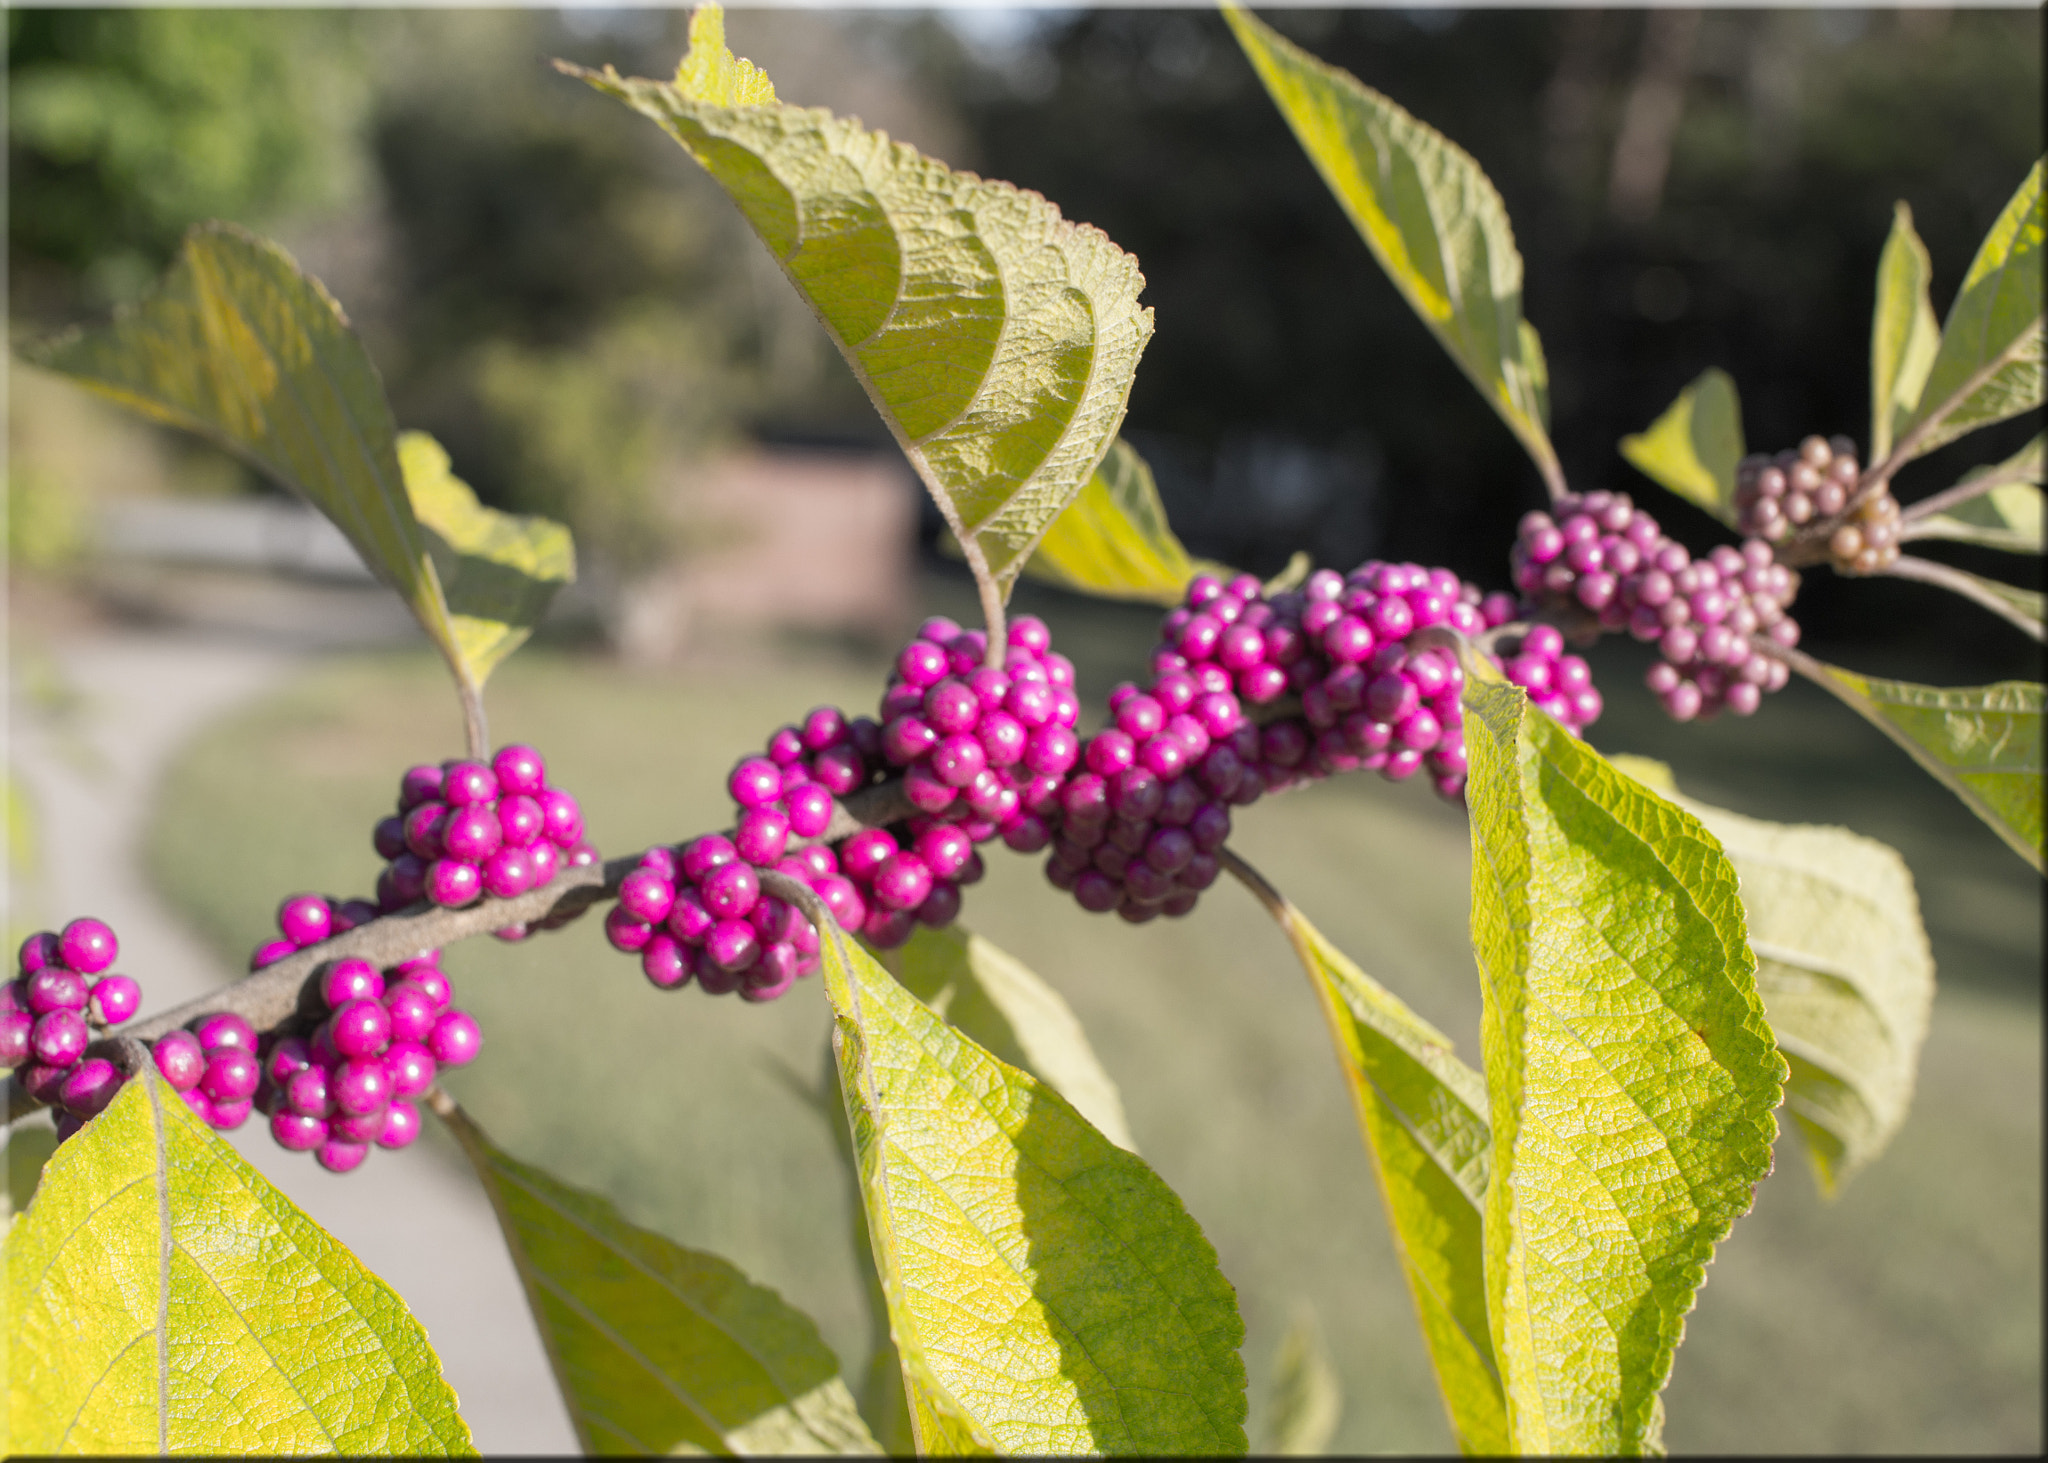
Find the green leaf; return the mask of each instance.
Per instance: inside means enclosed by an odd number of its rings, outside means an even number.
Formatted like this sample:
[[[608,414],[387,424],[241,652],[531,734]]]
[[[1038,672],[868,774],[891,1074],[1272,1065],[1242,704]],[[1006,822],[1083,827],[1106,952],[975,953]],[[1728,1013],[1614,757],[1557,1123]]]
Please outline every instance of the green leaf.
[[[1295,46],[1247,12],[1226,3],[1224,13],[1257,74],[1330,189],[1392,282],[1525,447],[1549,483],[1562,488],[1562,476],[1547,431],[1547,373],[1537,332],[1521,318],[1522,265],[1504,203],[1473,157],[1380,93]]]
[[[575,579],[574,545],[568,528],[545,518],[502,513],[481,505],[471,487],[451,473],[448,453],[425,432],[409,431],[398,436],[397,449],[409,500],[432,552],[452,620],[453,639],[465,676],[480,688],[494,668],[530,636],[557,590]]]
[[[2048,545],[2048,503],[2039,486],[2048,480],[2044,473],[2044,449],[2048,436],[2036,436],[2025,448],[1999,464],[1979,468],[1966,475],[1951,493],[1980,482],[1988,484],[1980,494],[1966,497],[1943,512],[1906,520],[1904,538],[1932,537],[1952,539],[2016,553],[2041,554]]]
[[[1881,462],[1891,449],[1894,422],[1907,417],[1919,401],[1942,335],[1930,299],[1931,259],[1915,231],[1909,206],[1902,200],[1895,205],[1894,223],[1879,260],[1871,342],[1871,439],[1867,459],[1871,463]]]
[[[1325,1453],[1342,1414],[1342,1392],[1312,1308],[1302,1304],[1283,1339],[1278,1358],[1272,1390],[1272,1416],[1266,1441],[1260,1452],[1274,1456],[1311,1456]]]
[[[692,90],[697,78],[734,66],[706,6],[693,22],[692,51],[673,85],[560,66],[657,121],[725,188],[839,346],[976,567],[1006,593],[1055,516],[1083,489],[1121,424],[1138,358],[1153,329],[1151,311],[1136,304],[1143,280],[1135,261],[1094,228],[1069,222],[1039,195],[951,170],[908,147],[824,111],[767,103],[734,106],[730,87]]]
[[[1956,795],[2038,871],[2044,871],[2043,758],[2043,685],[2010,680],[1976,688],[1940,688],[1867,676],[1814,661],[1807,674],[1877,726]]]
[[[1786,1072],[1765,1019],[1732,866],[1700,821],[1620,773],[1504,684],[1480,682],[1467,688],[1468,803],[1473,837],[1472,928],[1484,999],[1482,1037],[1493,1146],[1485,1215],[1486,1285],[1514,1452],[1638,1454],[1660,1447],[1661,1393],[1713,1248],[1752,1203],[1754,1186],[1769,1172]]]
[[[1025,568],[1029,576],[1093,595],[1170,605],[1179,603],[1188,582],[1198,571],[1169,525],[1149,467],[1135,450],[1118,438],[1079,495],[1057,516]]]
[[[109,1107],[49,1159],[33,1204],[8,1235],[4,1248],[8,1405],[0,1452],[12,1454],[226,1453],[473,1454],[471,1439],[424,1331],[398,1297],[228,1146],[146,1064]]]
[[[1118,1088],[1102,1066],[1074,1012],[1062,996],[1026,966],[985,939],[956,924],[941,930],[920,927],[909,942],[883,961],[905,988],[988,1053],[1029,1073],[1058,1092],[1099,1132],[1123,1149],[1136,1152]]]
[[[1507,1452],[1509,1433],[1488,1311],[1481,1229],[1491,1145],[1483,1079],[1454,1055],[1451,1042],[1350,961],[1268,883],[1240,860],[1232,865],[1279,923],[1302,962],[1328,1022],[1389,1216],[1390,1225],[1450,1419],[1464,1452],[1480,1454]]]
[[[1624,438],[1618,448],[1625,459],[1648,477],[1731,526],[1735,520],[1734,494],[1736,469],[1745,451],[1737,391],[1732,378],[1718,368],[1710,368],[1695,379],[1645,432]]]
[[[1803,1135],[1819,1186],[1828,1195],[1882,1152],[1907,1115],[1935,988],[1934,966],[1911,875],[1895,849],[1842,828],[1767,823],[1680,796],[1665,765],[1640,758],[1615,757],[1614,765],[1694,814],[1720,841],[1736,871],[1767,1017],[1790,1067],[1787,1110]]]
[[[394,426],[379,376],[338,304],[280,248],[230,225],[210,222],[188,233],[178,260],[153,293],[102,331],[69,334],[26,351],[27,358],[148,417],[205,436],[303,496],[338,526],[374,574],[397,591],[453,664],[456,638],[425,535],[409,504],[394,444]]]
[[[722,7],[711,3],[693,11],[689,31],[690,49],[678,66],[674,86],[684,94],[710,104],[734,107],[773,104],[778,100],[772,83],[764,72],[747,59],[734,57],[725,44]]]
[[[627,1222],[607,1199],[567,1185],[503,1152],[458,1108],[446,1117],[492,1202],[542,1335],[573,1424],[586,1454],[664,1455],[681,1450],[731,1454],[875,1454],[880,1451],[862,1421],[836,1361],[810,1319],[724,1261]]]
[[[822,952],[842,1093],[853,1134],[873,1249],[903,1367],[919,1451],[995,1450],[1007,1453],[1244,1453],[1245,1373],[1236,1349],[1244,1336],[1233,1290],[1218,1270],[1213,1249],[1170,1189],[1141,1160],[1110,1142],[1048,1085],[990,1055],[919,1002],[824,916]]]
[[[1895,425],[1908,459],[1981,427],[2039,407],[2043,399],[2043,313],[2044,235],[2048,235],[2048,206],[2043,206],[2043,161],[2037,161],[1985,238],[1945,322],[1938,351],[1915,409]]]

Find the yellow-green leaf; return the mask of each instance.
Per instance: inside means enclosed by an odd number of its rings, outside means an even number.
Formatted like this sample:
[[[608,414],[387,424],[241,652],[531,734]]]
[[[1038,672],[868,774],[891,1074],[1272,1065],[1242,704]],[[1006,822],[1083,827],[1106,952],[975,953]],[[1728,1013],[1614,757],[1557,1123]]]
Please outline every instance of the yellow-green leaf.
[[[1736,871],[1767,1017],[1790,1067],[1786,1107],[1803,1137],[1821,1190],[1831,1194],[1884,1149],[1907,1115],[1934,994],[1935,968],[1911,875],[1895,849],[1842,828],[1771,823],[1700,803],[1679,794],[1665,765],[1634,757],[1615,757],[1614,765],[1690,811],[1718,838]]]
[[[240,1453],[470,1455],[474,1446],[423,1330],[396,1294],[218,1138],[147,1065],[110,1106],[50,1158],[32,1205],[9,1233],[4,1247],[7,1345],[7,1423],[0,1454]]]
[[[1537,332],[1521,317],[1523,268],[1504,203],[1473,157],[1380,93],[1295,46],[1244,10],[1225,4],[1225,15],[1250,62],[1306,152],[1392,282],[1525,447],[1548,481],[1561,488],[1562,478],[1547,432],[1547,373]]]
[[[777,103],[729,104],[730,88],[689,89],[734,65],[717,32],[699,19],[678,86],[562,67],[655,120],[722,185],[826,327],[926,485],[976,570],[1006,593],[1055,516],[1082,490],[1120,427],[1139,354],[1152,332],[1151,311],[1136,304],[1143,281],[1136,262],[1096,229],[1070,222],[1038,194],[957,172],[846,118]],[[699,63],[700,46],[716,53]]]
[[[1986,485],[1980,493],[1962,498],[1944,511],[1920,517],[1907,517],[1903,538],[1936,537],[1968,542],[2016,553],[2041,554],[2048,545],[2048,499],[2044,499],[2044,449],[2048,436],[2036,436],[2028,445],[2003,462],[1973,470],[1951,492],[1958,492],[1976,482]]]
[[[777,100],[773,84],[764,72],[747,59],[735,57],[725,45],[722,7],[714,4],[700,7],[691,16],[688,51],[678,67],[674,82],[678,91],[701,102],[722,106],[773,105]]]
[[[1242,862],[1235,866],[1280,925],[1299,957],[1326,1017],[1348,1083],[1451,1424],[1465,1452],[1485,1455],[1508,1451],[1509,1435],[1488,1310],[1481,1225],[1490,1156],[1486,1090],[1480,1076],[1456,1057],[1448,1040],[1349,960],[1269,884]]]
[[[835,1019],[834,1044],[876,1262],[906,1379],[912,1426],[922,1451],[986,1448],[1005,1453],[1243,1453],[1246,1447],[1242,1321],[1212,1248],[1171,1190],[1141,1160],[1107,1140],[1050,1086],[992,1056],[928,1009],[826,918],[823,942],[825,982]]]
[[[1736,468],[1745,451],[1739,402],[1734,380],[1718,368],[1710,368],[1695,379],[1645,432],[1624,438],[1618,448],[1626,460],[1653,480],[1728,524],[1735,522],[1734,496]]]
[[[1467,684],[1468,803],[1473,837],[1472,929],[1483,994],[1482,1040],[1493,1144],[1484,1223],[1486,1287],[1513,1451],[1542,1454],[1651,1452],[1660,1447],[1662,1389],[1713,1248],[1752,1204],[1754,1186],[1769,1172],[1785,1075],[1757,990],[1734,868],[1699,820],[1620,773],[1504,683]]]
[[[209,223],[188,233],[178,259],[152,294],[101,331],[72,333],[28,350],[27,358],[151,418],[207,437],[303,496],[338,526],[375,575],[398,591],[438,645],[454,660],[454,632],[426,538],[409,504],[394,445],[394,427],[380,378],[338,304],[279,247],[225,223]]]
[[[451,473],[448,453],[425,432],[409,431],[398,437],[397,450],[409,500],[433,555],[452,620],[454,642],[466,680],[479,688],[499,663],[530,636],[557,590],[575,579],[574,549],[569,529],[543,517],[506,514],[482,505],[469,485]]]
[[[1301,1305],[1281,1343],[1272,1389],[1272,1415],[1262,1453],[1275,1456],[1313,1456],[1325,1453],[1342,1413],[1342,1392],[1312,1307]]]
[[[1029,576],[1098,596],[1166,604],[1178,603],[1189,580],[1198,572],[1169,525],[1149,467],[1135,450],[1118,438],[1079,495],[1056,518],[1025,568]]]
[[[2048,270],[2048,204],[2043,195],[2043,162],[2038,160],[1987,234],[1943,325],[1940,345],[1915,409],[1895,425],[1902,445],[1911,435],[1911,458],[1978,428],[2038,408],[2043,402],[2043,276]]]
[[[941,1017],[998,1059],[1028,1072],[1060,1093],[1084,1118],[1119,1147],[1136,1152],[1118,1088],[1103,1067],[1075,1013],[1060,994],[1016,958],[957,924],[938,930],[920,927],[907,944],[883,961],[904,986]]]
[[[568,1185],[505,1154],[458,1108],[447,1119],[492,1201],[585,1453],[657,1455],[696,1450],[719,1454],[878,1454],[833,1356],[810,1319],[724,1261],[625,1221],[608,1199]]]
[[[1894,423],[1907,417],[1919,401],[1942,336],[1930,299],[1931,259],[1915,231],[1909,206],[1902,200],[1895,205],[1894,223],[1879,260],[1871,340],[1871,441],[1866,460],[1880,462],[1891,449]]]
[[[1927,771],[1946,786],[2038,871],[2044,871],[2043,746],[2043,685],[2012,680],[1975,688],[1939,688],[1863,675],[1815,661],[1813,678],[1892,738]]]

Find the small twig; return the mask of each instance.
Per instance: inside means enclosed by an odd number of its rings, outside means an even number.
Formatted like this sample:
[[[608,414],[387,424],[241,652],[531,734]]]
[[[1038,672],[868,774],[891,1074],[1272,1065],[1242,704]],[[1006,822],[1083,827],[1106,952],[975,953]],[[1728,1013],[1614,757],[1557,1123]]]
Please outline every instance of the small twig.
[[[1291,928],[1291,906],[1273,885],[1258,871],[1226,845],[1217,852],[1218,862],[1251,893],[1283,927]]]
[[[988,565],[986,556],[977,538],[971,534],[956,534],[963,556],[975,579],[983,615],[987,642],[983,665],[999,670],[1003,667],[1008,651],[1005,601],[1001,589]]]
[[[1918,501],[1901,511],[1901,524],[1909,525],[2002,486],[2022,482],[2035,482],[2037,470],[2022,466],[2002,472],[1994,469]],[[1921,535],[1908,530],[1904,537],[1916,537]]]
[[[482,696],[482,688],[465,675],[458,673],[457,682],[463,710],[465,733],[469,757],[478,761],[488,761],[490,752],[487,718]]]
[[[1901,556],[1879,573],[1930,584],[1950,591],[1975,602],[2005,619],[2038,640],[2045,638],[2043,625],[1987,588],[1973,576],[1947,565],[1913,556]]]

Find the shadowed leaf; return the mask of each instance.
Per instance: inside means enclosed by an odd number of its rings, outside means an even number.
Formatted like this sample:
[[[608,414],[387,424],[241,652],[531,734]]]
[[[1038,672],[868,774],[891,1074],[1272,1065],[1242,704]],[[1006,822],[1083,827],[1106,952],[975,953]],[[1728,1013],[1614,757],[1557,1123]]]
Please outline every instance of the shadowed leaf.
[[[1134,261],[1096,229],[1067,221],[1040,195],[960,173],[847,119],[774,102],[766,83],[736,87],[727,80],[740,63],[725,49],[717,6],[704,6],[692,18],[692,46],[673,85],[558,65],[658,122],[729,194],[831,335],[926,485],[976,570],[1006,592],[1055,516],[1082,490],[1121,425],[1136,362],[1152,330],[1151,311],[1136,304],[1143,280]]]
[[[1243,1453],[1246,1375],[1236,1351],[1243,1334],[1234,1293],[1217,1269],[1214,1251],[1172,1192],[1144,1163],[1097,1132],[1053,1088],[995,1058],[938,1017],[826,919],[822,951],[843,1100],[849,1117],[875,1260],[902,1364],[919,1451],[1033,1453]]]
[[[335,1453],[359,1455],[470,1455],[474,1446],[423,1330],[396,1294],[218,1138],[148,1066],[48,1161],[32,1206],[7,1235],[4,1251],[8,1391],[4,1454]]]
[[[1803,1137],[1822,1193],[1831,1194],[1884,1149],[1907,1115],[1935,988],[1934,966],[1911,875],[1895,849],[1842,828],[1767,823],[1680,796],[1664,763],[1617,756],[1613,765],[1695,814],[1721,843],[1736,871],[1767,1017],[1790,1067],[1786,1107]]]
[[[1943,325],[1939,347],[1915,409],[1895,425],[1900,438],[1917,431],[1909,456],[1917,456],[1980,427],[2038,408],[2043,400],[2043,281],[2048,212],[2042,193],[2043,163],[2038,160],[1987,234]]]
[[[1335,1042],[1451,1423],[1464,1451],[1477,1454],[1506,1452],[1509,1436],[1487,1307],[1482,1222],[1490,1154],[1486,1091],[1481,1076],[1456,1058],[1448,1040],[1349,960],[1256,873],[1240,861],[1233,866],[1277,919],[1309,975]]]
[[[2048,437],[2036,436],[2026,447],[2003,462],[1967,473],[1958,488],[1980,480],[1987,485],[1982,493],[1962,500],[1943,512],[1908,521],[1904,535],[1907,539],[1926,537],[1947,538],[2011,552],[2038,555],[2044,551],[2044,527],[2048,527],[2048,502],[2044,502],[2044,446]]]
[[[1485,1213],[1486,1285],[1514,1452],[1640,1454],[1661,1448],[1661,1393],[1708,1261],[1769,1170],[1786,1075],[1758,995],[1734,869],[1700,821],[1620,773],[1503,683],[1469,680],[1465,697],[1473,857],[1472,928],[1484,999],[1482,1034],[1493,1146]]]
[[[1880,462],[1891,449],[1894,423],[1906,419],[1918,403],[1940,344],[1940,329],[1930,299],[1931,259],[1913,227],[1911,209],[1902,201],[1895,205],[1894,223],[1879,260],[1871,342],[1871,441],[1866,460]]]
[[[686,1248],[626,1221],[608,1200],[560,1182],[502,1152],[459,1108],[446,1118],[491,1198],[547,1347],[568,1411],[587,1454],[661,1455],[683,1450],[728,1454],[878,1454],[833,1357],[808,1318],[716,1256]]]
[[[1301,1305],[1280,1346],[1272,1390],[1272,1417],[1263,1453],[1282,1456],[1310,1456],[1324,1454],[1340,1420],[1342,1409],[1341,1388],[1312,1308]]]
[[[575,579],[574,547],[568,528],[542,517],[506,514],[481,505],[471,487],[451,473],[448,453],[426,432],[406,432],[398,438],[398,453],[409,499],[432,552],[452,620],[455,646],[468,677],[480,687],[498,664],[530,636],[557,590]]]
[[[1522,317],[1522,264],[1500,194],[1471,156],[1385,96],[1295,46],[1244,10],[1226,3],[1225,14],[1243,50],[1300,143],[1392,282],[1521,442],[1548,481],[1563,485],[1555,453],[1547,435],[1547,373],[1537,332]]]
[[[1098,596],[1170,604],[1178,603],[1188,582],[1198,571],[1170,527],[1150,470],[1141,457],[1119,438],[1080,494],[1056,518],[1025,569],[1033,577]]]
[[[1735,471],[1745,451],[1739,403],[1734,380],[1716,367],[1703,372],[1645,432],[1624,438],[1618,450],[1629,463],[1661,485],[1726,523],[1734,524]]]

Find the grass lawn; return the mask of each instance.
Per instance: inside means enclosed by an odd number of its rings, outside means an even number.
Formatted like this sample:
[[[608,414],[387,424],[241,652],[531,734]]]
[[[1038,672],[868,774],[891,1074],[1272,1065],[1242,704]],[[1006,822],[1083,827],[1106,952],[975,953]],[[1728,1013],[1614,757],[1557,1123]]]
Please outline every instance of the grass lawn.
[[[1795,1138],[1712,1268],[1666,1400],[1675,1451],[2036,1451],[2041,1445],[2040,881],[1880,737],[1816,693],[1790,690],[1751,723],[1672,728],[1635,690],[1626,646],[1599,667],[1612,707],[1594,742],[1667,758],[1689,793],[1760,816],[1843,823],[1897,844],[1915,869],[1943,980],[1913,1116],[1892,1150],[1830,1207],[1817,1200]],[[1345,1390],[1340,1451],[1442,1451],[1451,1445],[1344,1091],[1311,995],[1280,936],[1227,880],[1191,919],[1136,928],[1083,914],[1024,861],[997,851],[965,917],[1064,991],[1120,1085],[1140,1147],[1205,1227],[1241,1297],[1257,1440],[1275,1351],[1296,1306],[1313,1305]],[[654,992],[589,918],[559,935],[513,946],[477,940],[448,957],[460,1002],[483,1021],[488,1055],[448,1085],[511,1152],[613,1196],[638,1221],[729,1258],[812,1314],[855,1376],[868,1342],[844,1183],[816,1093],[828,1017],[813,981],[769,1007]],[[460,745],[453,696],[426,654],[333,659],[273,699],[209,729],[177,761],[148,836],[158,885],[237,971],[286,892],[366,893],[377,870],[368,830],[390,807],[401,768]],[[821,701],[870,710],[881,662],[816,645],[722,669],[651,677],[568,655],[531,650],[500,672],[491,692],[494,737],[541,746],[609,855],[725,824],[724,771],[771,729]],[[1477,1056],[1478,995],[1466,937],[1467,841],[1462,813],[1418,788],[1356,778],[1243,813],[1236,843],[1339,944]],[[1120,671],[1139,666],[1151,614],[1043,600],[1095,703]],[[967,613],[966,591],[943,578],[929,588],[942,609]]]

